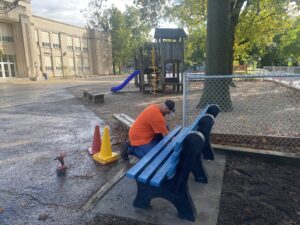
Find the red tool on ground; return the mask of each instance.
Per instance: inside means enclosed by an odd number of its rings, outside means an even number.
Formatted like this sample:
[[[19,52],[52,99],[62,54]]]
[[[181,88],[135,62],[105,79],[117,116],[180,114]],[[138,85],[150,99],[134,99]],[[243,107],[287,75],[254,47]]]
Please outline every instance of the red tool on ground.
[[[65,164],[64,160],[65,154],[63,153],[61,153],[60,156],[57,157],[53,160],[58,160],[60,162],[60,166],[59,164],[58,167],[56,170],[58,176],[64,176],[66,173],[67,166]]]

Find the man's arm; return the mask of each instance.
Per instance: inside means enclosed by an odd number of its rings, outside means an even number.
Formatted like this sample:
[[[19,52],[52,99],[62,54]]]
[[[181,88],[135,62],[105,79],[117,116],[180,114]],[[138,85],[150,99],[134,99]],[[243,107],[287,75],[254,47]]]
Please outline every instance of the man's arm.
[[[169,132],[169,130],[166,123],[164,119],[163,120],[159,119],[160,120],[154,120],[150,122],[150,124],[153,130],[156,134],[161,134],[162,136],[166,136]]]

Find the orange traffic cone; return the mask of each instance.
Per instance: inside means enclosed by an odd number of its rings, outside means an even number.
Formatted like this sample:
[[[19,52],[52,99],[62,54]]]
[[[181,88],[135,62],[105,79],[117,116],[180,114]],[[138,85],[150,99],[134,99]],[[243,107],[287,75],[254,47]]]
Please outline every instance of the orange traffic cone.
[[[96,125],[95,128],[93,140],[93,143],[92,148],[89,148],[89,152],[91,155],[95,154],[99,152],[101,147],[101,141],[100,126],[98,125]]]
[[[100,163],[105,165],[106,164],[111,163],[117,160],[118,160],[118,156],[116,153],[112,152],[112,148],[111,146],[110,139],[109,128],[107,127],[104,128],[102,143],[100,152],[92,156],[94,160]]]

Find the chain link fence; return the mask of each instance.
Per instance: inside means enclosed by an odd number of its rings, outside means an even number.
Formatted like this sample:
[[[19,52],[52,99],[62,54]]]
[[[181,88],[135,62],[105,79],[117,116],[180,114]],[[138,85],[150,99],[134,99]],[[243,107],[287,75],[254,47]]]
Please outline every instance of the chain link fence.
[[[201,110],[206,104],[218,104],[222,110],[216,119],[212,132],[212,143],[217,144],[229,145],[263,149],[288,152],[300,153],[300,74],[277,74],[237,75],[223,76],[206,76],[202,74],[189,73],[184,76],[183,87],[183,125],[186,126],[190,125]]]

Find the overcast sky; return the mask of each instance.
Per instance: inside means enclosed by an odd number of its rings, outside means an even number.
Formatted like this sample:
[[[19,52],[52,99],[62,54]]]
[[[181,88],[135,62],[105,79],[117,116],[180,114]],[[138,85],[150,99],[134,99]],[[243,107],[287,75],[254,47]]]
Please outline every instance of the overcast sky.
[[[44,17],[55,20],[71,24],[81,26],[85,26],[85,19],[80,11],[88,6],[89,0],[31,0],[32,10],[33,15]],[[125,2],[131,2],[131,0],[108,0],[108,2],[115,5],[121,10],[125,10]]]

